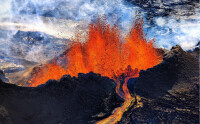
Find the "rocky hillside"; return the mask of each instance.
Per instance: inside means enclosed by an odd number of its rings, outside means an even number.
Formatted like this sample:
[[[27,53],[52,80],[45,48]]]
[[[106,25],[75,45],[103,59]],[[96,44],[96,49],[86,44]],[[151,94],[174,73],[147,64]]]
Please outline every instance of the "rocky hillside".
[[[152,68],[140,72],[140,76],[138,78],[134,79],[129,83],[134,83],[134,87],[133,85],[129,87],[130,91],[134,92],[138,95],[142,97],[143,107],[134,109],[134,105],[129,111],[125,113],[121,123],[129,123],[133,124],[144,123],[174,123],[195,124],[199,123],[199,63],[192,52],[188,53],[182,50],[181,46],[176,46],[171,49],[171,51],[167,52],[164,56],[163,62],[156,66]],[[197,52],[200,50],[196,50],[193,52]]]
[[[116,96],[115,89],[113,81],[106,77],[92,73],[87,74],[80,74],[77,78],[66,75],[58,82],[54,80],[50,80],[45,84],[34,88],[28,87],[21,87],[11,84],[4,83],[1,79],[0,82],[0,124],[55,124],[68,124],[92,123],[93,120],[97,120],[106,117],[111,114],[112,110],[116,107]]]
[[[44,84],[37,87],[20,87],[12,84],[4,83],[4,81],[0,80],[0,124],[69,124],[78,124],[93,123],[109,116],[115,108],[119,106],[122,102],[116,94],[114,81],[108,78],[91,72],[87,74],[80,74],[77,78],[66,75],[59,81],[51,80]],[[172,123],[195,124],[199,122],[199,63],[195,52],[199,52],[199,49],[189,53],[182,50],[181,46],[175,46],[169,51],[164,51],[164,58],[162,62],[154,67],[140,72],[140,76],[137,78],[133,78],[129,80],[129,89],[132,94],[136,94],[140,96],[144,107],[135,108],[136,103],[126,112],[124,114],[119,124],[157,123]],[[5,80],[4,75],[1,71],[0,74],[1,78]]]

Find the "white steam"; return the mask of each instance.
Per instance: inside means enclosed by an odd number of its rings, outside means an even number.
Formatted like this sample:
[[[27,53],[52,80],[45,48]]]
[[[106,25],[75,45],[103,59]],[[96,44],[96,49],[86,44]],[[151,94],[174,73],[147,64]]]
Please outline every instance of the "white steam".
[[[173,46],[177,44],[179,44],[183,49],[187,50],[192,48],[200,41],[200,37],[199,33],[200,29],[200,16],[198,8],[196,11],[196,14],[191,16],[179,17],[179,19],[178,19],[175,17],[171,17],[165,18],[167,17],[161,17],[155,18],[155,20],[156,26],[149,29],[149,33],[150,32],[148,35],[152,38],[154,37],[156,40],[157,44],[161,47],[169,49]],[[153,34],[155,35],[150,35]]]
[[[110,23],[119,23],[121,27],[125,30],[127,30],[133,17],[135,12],[135,8],[126,6],[122,0],[109,1],[105,0],[74,0],[76,1],[68,0],[8,0],[0,0],[0,30],[4,36],[0,37],[0,47],[1,49],[0,54],[4,53],[5,56],[19,57],[27,60],[41,63],[45,60],[51,59],[55,54],[51,55],[52,53],[48,53],[49,49],[51,49],[57,45],[60,44],[66,45],[65,40],[74,37],[76,31],[84,31],[91,20],[96,19],[98,15],[105,15]],[[33,32],[41,32],[49,35],[55,38],[63,39],[62,42],[57,43],[56,41],[48,44],[49,45],[32,45],[24,43],[21,43],[21,41],[13,42],[15,36],[18,31],[22,31],[26,32],[30,31]],[[20,50],[20,55],[16,55],[16,51],[19,52]],[[47,53],[47,55],[42,53]]]
[[[0,55],[2,54],[8,56],[16,56],[30,61],[41,62],[46,61],[54,56],[55,56],[54,52],[47,52],[50,50],[58,50],[53,47],[60,45],[66,45],[66,39],[71,39],[75,34],[77,30],[81,31],[85,31],[86,27],[91,21],[95,20],[98,15],[105,15],[111,24],[117,23],[124,32],[128,31],[133,21],[134,15],[136,10],[141,9],[132,5],[129,5],[122,0],[0,0]],[[156,41],[159,47],[163,47],[169,49],[174,45],[179,44],[185,49],[189,49],[194,46],[198,43],[200,39],[199,30],[200,32],[199,10],[195,10],[197,14],[189,17],[182,17],[179,20],[175,17],[159,17],[154,19],[155,25],[151,26],[145,19],[145,26],[148,31],[147,33],[150,38],[155,38]],[[22,31],[41,32],[47,34],[51,37],[59,39],[58,41],[48,43],[46,46],[41,44],[37,45],[33,44],[33,45],[21,43],[21,41],[13,42],[13,37],[18,31]],[[25,56],[13,54],[13,48],[15,52],[18,48]],[[146,17],[144,9],[142,10],[142,15]]]

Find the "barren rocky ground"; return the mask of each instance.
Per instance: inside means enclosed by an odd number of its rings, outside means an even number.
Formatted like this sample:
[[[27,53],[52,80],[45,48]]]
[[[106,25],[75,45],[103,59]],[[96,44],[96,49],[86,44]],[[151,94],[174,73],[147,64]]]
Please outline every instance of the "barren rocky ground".
[[[104,118],[109,116],[115,108],[119,106],[122,102],[116,94],[115,91],[115,85],[113,80],[94,73],[80,74],[77,78],[69,76],[63,76],[60,81],[51,80],[44,84],[37,87],[22,87],[12,84],[4,83],[6,79],[4,76],[3,72],[0,72],[1,77],[0,84],[0,123],[5,124],[47,124],[64,124],[73,123],[78,124],[93,123]],[[129,80],[129,89],[132,94],[136,94],[140,96],[144,107],[135,108],[137,102],[125,113],[119,123],[137,124],[140,123],[172,123],[195,124],[199,122],[199,63],[197,58],[199,50],[197,49],[192,52],[185,52],[179,46],[175,46],[170,51],[165,52],[163,62],[156,66],[140,72],[140,76],[137,78],[133,78]]]

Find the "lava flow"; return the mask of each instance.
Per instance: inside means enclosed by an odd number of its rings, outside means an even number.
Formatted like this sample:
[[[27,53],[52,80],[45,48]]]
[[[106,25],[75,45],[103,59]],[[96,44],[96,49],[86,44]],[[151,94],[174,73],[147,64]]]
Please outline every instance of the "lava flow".
[[[53,79],[58,80],[64,75],[67,73],[65,69],[58,65],[57,62],[53,61],[55,62],[50,63],[52,64],[47,64],[43,66],[36,69],[35,70],[33,76],[29,81],[29,86],[33,87],[37,86],[41,84],[41,82],[44,83],[48,81],[49,79]]]
[[[162,58],[157,54],[156,50],[153,45],[153,40],[148,42],[143,32],[143,21],[141,18],[137,17],[133,27],[128,34],[125,39],[122,38],[121,33],[117,25],[115,25],[112,27],[108,24],[107,24],[105,20],[99,19],[94,23],[90,24],[89,29],[88,35],[85,39],[85,42],[80,42],[80,36],[78,35],[66,53],[64,57],[67,61],[61,63],[65,63],[66,67],[61,66],[55,62],[45,65],[37,70],[33,75],[32,80],[29,80],[30,86],[36,86],[44,83],[50,79],[54,79],[58,80],[65,74],[69,74],[72,76],[76,76],[80,73],[89,73],[90,71],[101,74],[103,76],[107,76],[115,80],[119,75],[123,74],[127,67],[129,66],[133,69],[137,68],[139,73],[140,70],[145,70],[154,66],[155,65],[159,64]]]
[[[100,121],[96,122],[96,124],[114,124],[121,120],[123,113],[128,110],[128,108],[135,102],[137,95],[136,97],[132,97],[127,87],[127,84],[128,80],[132,77],[128,77],[125,79],[125,83],[123,85],[123,91],[124,92],[120,91],[120,84],[121,84],[119,80],[117,82],[117,86],[116,91],[120,97],[124,99],[124,104],[123,102],[122,106],[117,108],[112,115]],[[138,96],[137,100],[140,99]]]
[[[130,77],[139,77],[139,70],[145,70],[154,66],[160,63],[163,58],[157,54],[156,50],[153,45],[153,40],[147,41],[143,32],[143,20],[139,17],[137,17],[132,29],[130,31],[128,35],[123,39],[120,31],[117,25],[111,26],[107,24],[105,20],[98,19],[95,23],[90,24],[88,34],[86,39],[85,37],[85,42],[80,42],[80,38],[78,34],[64,58],[67,58],[66,67],[62,67],[55,63],[48,64],[41,68],[33,76],[32,80],[30,80],[30,86],[36,86],[44,83],[50,79],[54,79],[58,80],[65,74],[69,74],[72,76],[76,76],[80,73],[88,73],[91,71],[101,74],[102,76],[106,76],[115,80],[116,84],[117,82],[116,93],[125,100],[121,107],[117,108],[115,112],[109,117],[96,123],[99,124],[115,123],[120,120],[123,114],[130,106],[135,100],[135,98],[131,96],[127,87],[127,82]],[[125,79],[124,83],[122,87],[122,92],[120,89],[121,85],[120,80],[122,80]]]

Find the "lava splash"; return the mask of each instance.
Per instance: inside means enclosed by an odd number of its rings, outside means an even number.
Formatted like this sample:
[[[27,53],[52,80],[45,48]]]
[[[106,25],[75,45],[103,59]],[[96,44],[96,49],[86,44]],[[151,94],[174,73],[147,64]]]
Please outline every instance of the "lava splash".
[[[85,39],[85,42],[81,42],[80,39],[81,39],[80,35],[77,35],[76,39],[72,40],[74,41],[71,45],[68,51],[64,57],[68,61],[64,62],[66,66],[65,67],[59,66],[56,62],[48,64],[41,68],[33,75],[32,80],[29,80],[30,86],[36,86],[44,83],[50,79],[54,79],[58,80],[65,74],[69,74],[72,76],[76,76],[80,73],[89,73],[90,71],[101,74],[103,76],[107,76],[113,79],[115,79],[125,71],[128,66],[129,66],[133,69],[137,68],[139,73],[140,70],[145,70],[154,66],[155,65],[159,64],[161,60],[161,56],[157,54],[156,50],[154,47],[154,40],[148,41],[145,37],[143,30],[143,20],[139,17],[137,17],[133,26],[128,35],[124,38],[122,37],[122,33],[117,25],[111,26],[107,24],[105,20],[99,18],[96,22],[92,23],[89,27],[89,31]],[[48,74],[53,73],[52,76]],[[54,68],[52,73],[52,68]]]
[[[153,40],[148,42],[143,32],[143,22],[141,18],[137,18],[133,27],[127,36],[123,39],[119,28],[115,25],[112,27],[104,21],[98,19],[95,23],[90,25],[89,30],[88,37],[84,43],[79,42],[80,38],[78,36],[76,40],[72,45],[70,50],[68,53],[68,59],[69,61],[67,69],[67,73],[73,76],[77,76],[78,73],[88,73],[91,71],[98,73],[104,76],[107,76],[113,79],[122,73],[129,66],[134,69],[136,68],[140,71],[141,70],[145,70],[152,67],[160,62],[160,57],[157,53],[153,45]]]
[[[128,89],[127,84],[129,78],[134,77],[139,77],[139,70],[145,70],[154,66],[158,64],[162,61],[162,57],[158,54],[154,46],[154,40],[148,41],[145,36],[146,36],[143,31],[143,21],[141,17],[137,17],[132,28],[125,38],[122,37],[122,33],[117,25],[111,26],[105,22],[107,21],[99,18],[96,22],[89,24],[89,31],[86,38],[85,37],[85,42],[81,42],[81,36],[77,35],[70,47],[62,59],[63,60],[68,60],[63,62],[65,66],[64,67],[60,65],[56,62],[48,64],[38,69],[30,81],[30,86],[36,86],[44,83],[50,79],[54,79],[59,80],[64,74],[68,74],[72,76],[76,76],[80,73],[87,73],[92,72],[101,74],[102,76],[106,76],[113,79],[117,83],[116,92],[124,101],[121,107],[120,107],[109,117],[96,123],[99,124],[115,123],[120,120],[124,112],[135,102],[136,98],[131,96]],[[124,80],[124,83],[121,89],[120,81]]]

